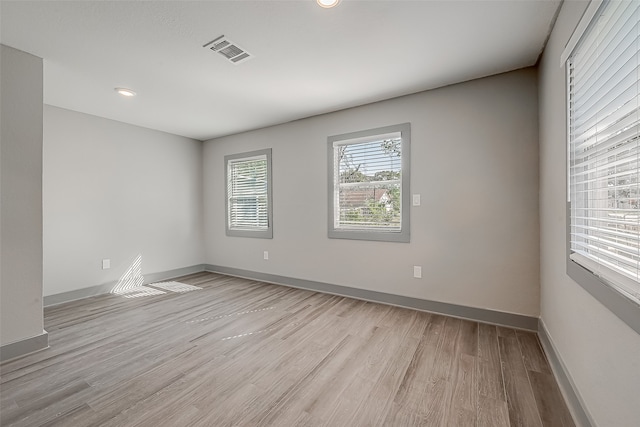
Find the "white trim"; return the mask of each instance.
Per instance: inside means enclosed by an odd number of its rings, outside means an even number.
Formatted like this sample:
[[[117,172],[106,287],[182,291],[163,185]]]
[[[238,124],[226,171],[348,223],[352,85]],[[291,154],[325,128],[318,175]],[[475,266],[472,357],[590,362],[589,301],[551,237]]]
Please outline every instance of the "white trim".
[[[392,139],[398,139],[402,138],[402,134],[400,130],[396,132],[384,133],[352,138],[348,139],[338,139],[333,142],[333,146],[336,147],[371,142],[375,142],[387,140]]]
[[[260,154],[258,155],[238,158],[229,160],[229,163],[237,163],[248,162],[258,160],[267,160],[267,155],[265,154]]]
[[[592,0],[575,29],[573,33],[561,55],[560,62],[561,69],[566,63],[569,57],[573,52],[587,28],[590,24],[597,11],[605,0]]]

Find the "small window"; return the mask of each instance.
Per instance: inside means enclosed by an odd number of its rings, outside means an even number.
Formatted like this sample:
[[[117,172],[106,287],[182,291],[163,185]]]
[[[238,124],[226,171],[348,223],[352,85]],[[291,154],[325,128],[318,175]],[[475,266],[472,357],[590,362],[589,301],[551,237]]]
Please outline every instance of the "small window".
[[[633,301],[636,308],[640,300],[640,113],[638,76],[640,51],[638,40],[638,25],[640,14],[640,1],[625,2],[611,1],[593,5],[593,11],[589,21],[580,22],[584,31],[570,52],[567,60],[569,165],[568,170],[569,192],[569,250],[568,271],[570,276],[587,289],[594,289],[593,279],[605,286],[614,289],[626,299]],[[617,315],[621,310],[614,306]]]
[[[226,234],[230,236],[264,238],[272,238],[272,209],[271,186],[271,149],[225,156],[226,184]]]
[[[410,123],[328,137],[329,184],[329,238],[336,238],[401,242],[409,242],[409,225]]]

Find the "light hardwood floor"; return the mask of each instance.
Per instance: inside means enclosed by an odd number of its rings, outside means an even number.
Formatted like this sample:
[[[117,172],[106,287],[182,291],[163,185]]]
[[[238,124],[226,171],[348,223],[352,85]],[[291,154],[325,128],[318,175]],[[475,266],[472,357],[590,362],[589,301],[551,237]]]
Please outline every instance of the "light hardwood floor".
[[[1,426],[13,426],[418,426],[573,426],[572,421],[535,334],[438,315],[215,274],[201,273],[175,280],[203,288],[196,291],[126,298],[115,295],[98,296],[45,309],[45,326],[50,335],[50,349],[1,365]]]

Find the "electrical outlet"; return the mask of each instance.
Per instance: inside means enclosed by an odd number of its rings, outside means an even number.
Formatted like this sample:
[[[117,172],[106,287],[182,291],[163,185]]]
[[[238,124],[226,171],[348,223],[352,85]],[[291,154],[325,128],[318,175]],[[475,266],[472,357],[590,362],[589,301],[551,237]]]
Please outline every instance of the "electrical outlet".
[[[110,267],[110,259],[103,259],[102,262],[102,269],[109,269]]]
[[[413,274],[414,278],[422,278],[422,270],[421,266],[414,266],[413,269]]]
[[[268,251],[264,251],[263,255],[264,259],[264,260],[268,260],[269,258],[269,253]]]

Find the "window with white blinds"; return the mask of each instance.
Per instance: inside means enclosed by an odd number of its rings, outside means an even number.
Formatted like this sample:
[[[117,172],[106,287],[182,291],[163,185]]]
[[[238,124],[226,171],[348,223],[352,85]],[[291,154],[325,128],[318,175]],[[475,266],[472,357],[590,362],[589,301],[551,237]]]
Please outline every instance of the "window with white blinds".
[[[341,238],[392,241],[408,241],[408,208],[405,202],[408,189],[409,124],[405,124],[344,135],[329,138],[330,189],[330,217],[329,236]]]
[[[226,182],[227,186],[226,197],[226,230],[228,236],[272,238],[271,181],[271,149],[234,155],[225,156]]]
[[[569,117],[569,191],[570,213],[570,258],[634,301],[640,302],[640,114],[639,101],[640,1],[609,1],[602,4],[567,60]]]

